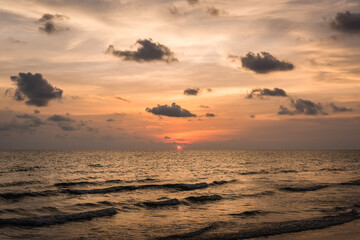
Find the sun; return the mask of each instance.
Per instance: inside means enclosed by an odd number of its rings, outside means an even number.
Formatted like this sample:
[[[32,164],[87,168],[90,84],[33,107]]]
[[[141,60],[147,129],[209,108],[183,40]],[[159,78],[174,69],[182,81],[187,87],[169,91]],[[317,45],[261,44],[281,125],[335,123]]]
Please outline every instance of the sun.
[[[178,145],[177,148],[178,152],[179,151],[183,149],[182,146]]]

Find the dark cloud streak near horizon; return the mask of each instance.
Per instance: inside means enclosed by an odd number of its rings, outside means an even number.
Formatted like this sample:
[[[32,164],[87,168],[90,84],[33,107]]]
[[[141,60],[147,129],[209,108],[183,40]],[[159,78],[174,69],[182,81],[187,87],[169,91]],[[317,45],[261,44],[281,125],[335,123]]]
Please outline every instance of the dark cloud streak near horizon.
[[[331,103],[330,106],[331,107],[333,112],[335,113],[338,112],[350,112],[354,110],[351,108],[349,108],[337,106],[333,103]]]
[[[16,115],[14,119],[9,122],[0,123],[0,132],[3,131],[17,130],[26,131],[33,130],[45,124],[44,123],[40,118],[39,118],[35,116],[27,114],[24,114],[20,115]],[[15,119],[20,119],[24,121],[19,122]]]

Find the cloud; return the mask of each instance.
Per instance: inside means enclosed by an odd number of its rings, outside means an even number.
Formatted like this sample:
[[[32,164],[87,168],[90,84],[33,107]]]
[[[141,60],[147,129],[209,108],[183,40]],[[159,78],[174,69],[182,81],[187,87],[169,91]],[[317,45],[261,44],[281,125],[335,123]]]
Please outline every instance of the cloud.
[[[172,5],[169,9],[169,10],[171,14],[171,15],[178,16],[186,16],[188,13],[189,12],[185,10],[181,11],[174,5]]]
[[[199,0],[187,0],[188,4],[190,5],[194,5],[199,3]]]
[[[171,139],[171,137],[167,136],[165,136],[164,139]]]
[[[120,97],[116,97],[114,98],[121,101],[128,102],[128,103],[131,101],[124,98]]]
[[[75,120],[68,118],[70,117],[55,114],[51,116],[46,120],[56,122],[57,124],[62,130],[67,131],[74,131],[80,129],[82,125],[76,126],[74,124]]]
[[[330,22],[330,26],[334,29],[342,32],[349,33],[360,33],[360,13],[351,13],[348,11],[344,12],[346,13],[340,13],[342,12],[337,13],[337,14],[334,20]]]
[[[60,122],[72,122],[75,120],[73,120],[68,117],[67,117],[60,115],[55,114],[55,115],[50,116],[47,120],[49,121]]]
[[[58,14],[52,15],[54,14],[45,13],[38,21],[41,25],[39,28],[39,30],[44,32],[48,34],[53,34],[58,32],[70,30],[67,27],[63,26],[62,22],[69,19],[67,16]]]
[[[39,110],[35,109],[34,112],[34,114],[39,114],[41,112]]]
[[[178,105],[175,104],[177,103],[172,103],[172,105],[171,106],[165,105],[159,105],[156,107],[150,108],[146,108],[145,112],[146,111],[155,115],[160,115],[172,117],[196,117],[196,115],[187,110],[182,108]]]
[[[250,114],[249,118],[250,117],[252,119],[254,119],[256,117],[255,114]]]
[[[200,90],[199,88],[188,88],[184,90],[184,95],[186,95],[195,96],[199,94]]]
[[[220,10],[221,9],[218,9],[214,7],[208,7],[206,12],[207,12],[208,15],[213,16],[220,16],[221,14],[225,14],[225,12]]]
[[[209,117],[215,117],[216,115],[212,113],[206,113],[206,115],[204,116]]]
[[[135,43],[139,46],[136,51],[132,51],[126,50],[124,51],[120,50],[116,50],[113,45],[109,45],[108,49],[104,52],[107,54],[111,54],[114,56],[119,57],[126,61],[146,62],[157,61],[162,61],[167,63],[176,62],[179,60],[174,57],[174,53],[166,46],[159,43],[155,42],[150,38],[148,39],[140,39]]]
[[[211,108],[209,106],[205,105],[201,105],[198,107],[203,108]]]
[[[19,73],[19,76],[11,76],[11,80],[15,83],[17,87],[14,94],[14,99],[18,101],[22,101],[26,98],[28,99],[25,103],[29,105],[34,105],[40,107],[47,106],[49,101],[56,98],[60,99],[62,96],[63,90],[52,86],[47,80],[43,78],[41,74],[37,73],[33,75],[32,73]],[[9,93],[9,88],[5,93],[5,94]]]
[[[280,107],[280,111],[277,113],[280,115],[296,115],[300,114],[309,115],[316,115],[320,114],[323,115],[327,115],[327,113],[323,111],[323,106],[319,103],[315,103],[309,100],[305,100],[298,98],[300,99],[293,100],[295,99],[290,99],[290,103],[291,107],[295,109],[294,111],[289,110],[288,108],[281,105]]]
[[[341,107],[337,106],[333,103],[331,103],[330,106],[331,107],[333,112],[335,113],[336,112],[350,112],[354,110],[351,108]]]
[[[284,90],[279,88],[274,88],[274,90],[273,90],[266,88],[260,89],[262,88],[255,88],[257,89],[252,89],[252,91],[245,97],[248,99],[254,98],[252,97],[255,96],[262,98],[264,96],[275,96],[286,97],[288,96]]]
[[[286,71],[293,70],[295,66],[291,63],[287,61],[281,61],[277,59],[269,53],[263,51],[263,52],[255,54],[251,52],[248,52],[244,57],[240,57],[233,55],[229,55],[228,58],[229,59],[233,61],[237,60],[241,60],[241,61],[243,68],[245,68],[253,71],[260,74],[264,74],[269,73],[275,71]]]
[[[111,118],[110,118],[105,121],[109,122],[114,122],[115,120]]]
[[[22,131],[33,130],[36,128],[37,128],[44,124],[41,119],[35,116],[27,114],[23,114],[21,115],[16,115],[14,119],[10,122],[0,123],[0,131],[20,130]],[[22,122],[18,122],[17,119],[20,119],[21,121]]]

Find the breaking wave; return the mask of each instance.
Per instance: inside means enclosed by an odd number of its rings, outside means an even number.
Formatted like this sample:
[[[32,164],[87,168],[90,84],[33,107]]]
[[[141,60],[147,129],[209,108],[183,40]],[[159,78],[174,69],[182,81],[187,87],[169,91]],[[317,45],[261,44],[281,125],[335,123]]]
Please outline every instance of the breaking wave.
[[[30,226],[34,227],[45,226],[50,225],[61,224],[72,221],[90,220],[97,217],[111,216],[117,214],[117,210],[114,208],[108,208],[94,211],[90,211],[78,213],[70,214],[64,214],[44,216],[37,217],[23,218],[18,218],[0,219],[0,226],[4,226],[8,225],[15,226]]]

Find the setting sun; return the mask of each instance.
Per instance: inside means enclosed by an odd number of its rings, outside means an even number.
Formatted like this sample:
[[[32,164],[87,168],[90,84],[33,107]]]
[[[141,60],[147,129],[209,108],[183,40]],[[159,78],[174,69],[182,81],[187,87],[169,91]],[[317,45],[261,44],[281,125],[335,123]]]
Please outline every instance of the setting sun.
[[[180,150],[183,150],[182,146],[179,146],[178,144],[177,148],[178,152]]]

